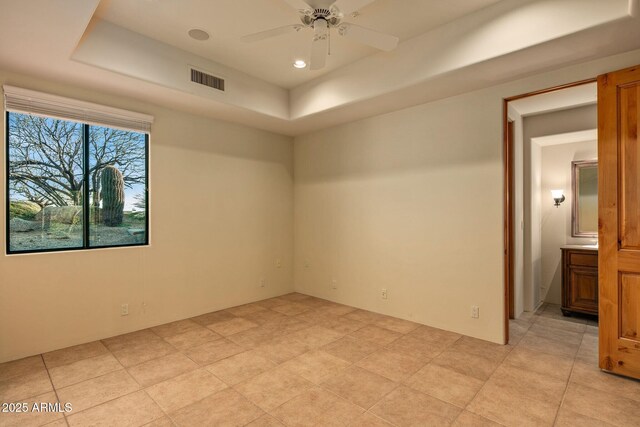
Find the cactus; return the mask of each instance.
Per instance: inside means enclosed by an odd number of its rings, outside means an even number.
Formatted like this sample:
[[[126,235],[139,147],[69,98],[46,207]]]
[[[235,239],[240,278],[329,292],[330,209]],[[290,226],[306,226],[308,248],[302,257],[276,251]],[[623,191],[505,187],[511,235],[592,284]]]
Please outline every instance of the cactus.
[[[102,201],[102,216],[104,225],[111,227],[118,226],[123,222],[123,212],[125,200],[124,181],[122,173],[114,166],[105,166],[101,173]]]

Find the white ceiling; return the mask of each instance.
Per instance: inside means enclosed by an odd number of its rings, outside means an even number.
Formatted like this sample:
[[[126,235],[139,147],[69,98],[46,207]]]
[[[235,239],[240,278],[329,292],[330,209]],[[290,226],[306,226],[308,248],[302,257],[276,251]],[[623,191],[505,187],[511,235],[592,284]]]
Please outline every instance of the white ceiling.
[[[298,17],[282,0],[81,0],[0,0],[0,71],[21,74],[27,88],[57,93],[57,83],[79,88],[88,102],[103,99],[103,94],[129,98],[288,135],[298,135],[350,121],[513,80],[545,71],[625,52],[636,58],[640,43],[639,0],[379,0],[363,9],[357,23],[399,35],[403,40],[395,51],[379,53],[359,46],[335,45],[330,68],[321,74],[290,68],[290,56],[277,57],[292,43],[286,36],[270,45],[242,46],[236,38],[247,32],[269,28],[273,19],[284,25]],[[188,81],[189,64],[219,74],[227,80],[228,91],[222,94]],[[186,30],[198,26],[212,32],[215,49],[187,38]],[[163,16],[172,17],[164,24],[159,23]],[[120,4],[132,11],[117,9]]]
[[[583,106],[590,105],[597,103],[597,83],[593,83],[585,84],[568,88],[563,90],[545,93],[516,100],[509,103],[509,106],[517,111],[520,116],[524,117]]]
[[[240,40],[242,36],[282,26],[300,23],[298,13],[282,0],[101,0],[96,17],[132,31],[238,70],[284,88],[292,88],[379,51],[346,39],[333,32],[331,42],[331,53],[325,69],[318,71],[298,70],[291,67],[294,59],[300,58],[308,60],[312,34],[310,29],[255,43],[245,43]],[[495,3],[500,0],[378,0],[362,9],[356,18],[348,17],[346,21],[397,36],[402,40],[406,40]],[[193,28],[203,29],[212,36],[209,40],[202,42],[191,39],[186,33]]]

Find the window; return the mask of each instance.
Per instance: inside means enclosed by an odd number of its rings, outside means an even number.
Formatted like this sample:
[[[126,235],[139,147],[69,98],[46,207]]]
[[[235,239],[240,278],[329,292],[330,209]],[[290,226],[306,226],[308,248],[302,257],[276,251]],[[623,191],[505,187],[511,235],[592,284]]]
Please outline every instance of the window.
[[[141,245],[148,245],[148,150],[149,140],[147,132],[60,118],[59,114],[51,116],[20,111],[12,111],[7,101],[7,250],[8,254]],[[9,97],[5,86],[5,99]]]

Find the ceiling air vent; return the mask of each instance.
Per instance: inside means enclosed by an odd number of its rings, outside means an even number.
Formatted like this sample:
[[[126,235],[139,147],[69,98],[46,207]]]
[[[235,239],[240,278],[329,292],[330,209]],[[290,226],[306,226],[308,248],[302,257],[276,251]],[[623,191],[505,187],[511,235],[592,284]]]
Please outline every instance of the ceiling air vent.
[[[221,78],[214,76],[192,68],[191,71],[191,80],[192,82],[207,86],[221,91],[225,91],[225,80]]]

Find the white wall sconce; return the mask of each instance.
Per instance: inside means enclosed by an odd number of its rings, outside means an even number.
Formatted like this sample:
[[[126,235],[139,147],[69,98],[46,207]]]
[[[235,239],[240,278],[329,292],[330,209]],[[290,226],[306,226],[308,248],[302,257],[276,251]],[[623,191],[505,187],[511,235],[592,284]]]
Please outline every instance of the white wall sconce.
[[[563,193],[564,193],[562,189],[557,189],[555,190],[551,190],[552,196],[554,200],[554,205],[555,207],[559,207],[561,203],[565,201],[565,197]]]

